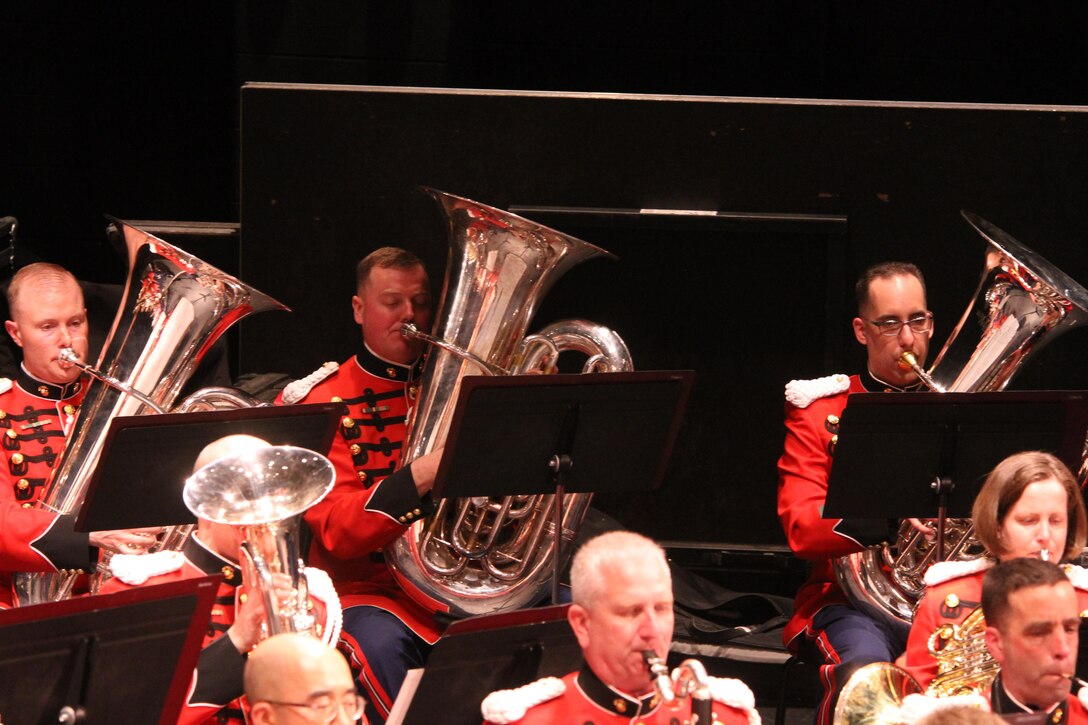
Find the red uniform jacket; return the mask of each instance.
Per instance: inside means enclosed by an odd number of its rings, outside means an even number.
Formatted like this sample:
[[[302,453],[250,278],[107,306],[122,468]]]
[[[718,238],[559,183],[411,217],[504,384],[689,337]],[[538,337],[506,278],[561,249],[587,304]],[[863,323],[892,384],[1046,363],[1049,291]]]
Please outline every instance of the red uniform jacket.
[[[0,608],[12,607],[11,572],[50,572],[62,569],[90,569],[97,560],[97,550],[90,548],[88,533],[78,534],[72,531],[73,517],[61,516],[33,506],[40,499],[63,451],[82,397],[84,385],[81,379],[63,386],[41,382],[22,369],[17,381],[0,377],[0,443],[4,462],[0,467]]]
[[[848,383],[828,380],[828,386],[841,391],[816,398],[803,407],[787,402],[785,414],[786,433],[783,453],[779,461],[778,513],[790,548],[797,556],[812,561],[812,574],[796,595],[793,615],[784,630],[785,643],[789,646],[798,635],[809,633],[813,616],[825,606],[846,602],[846,597],[836,582],[832,564],[834,558],[861,550],[863,546],[859,541],[836,529],[842,520],[822,518],[834,446],[837,441],[839,417],[846,405],[849,394],[866,390],[858,376],[850,376]]]
[[[403,592],[386,566],[380,550],[406,532],[407,525],[430,512],[430,503],[419,497],[409,467],[398,470],[410,397],[416,387],[410,383],[421,367],[400,365],[382,360],[365,349],[338,367],[331,364],[286,388],[277,403],[343,402],[348,407],[328,456],[336,471],[336,484],[327,496],[303,515],[314,534],[309,563],[330,573],[344,607],[370,605],[389,611],[420,637],[432,645],[441,634],[432,614]],[[434,610],[443,609],[442,603],[435,602]]]
[[[242,573],[238,566],[203,546],[198,539],[191,537],[185,543],[181,552],[183,559],[167,571],[156,573],[143,582],[128,584],[115,577],[108,580],[102,587],[102,593],[120,591],[135,586],[146,586],[217,574],[223,576],[212,611],[208,629],[178,721],[179,725],[195,725],[203,723],[229,723],[241,725],[246,722],[243,711],[249,711],[243,696],[243,674],[246,656],[238,652],[230,638],[223,636],[233,623],[242,597],[261,596],[259,592],[248,592],[242,581]],[[335,596],[330,593],[327,599],[321,599],[315,587],[311,593],[320,636],[333,647],[339,634],[341,611]],[[111,566],[123,558],[150,564],[158,555],[114,557]]]
[[[986,571],[994,565],[990,558],[964,562],[944,562],[933,565],[925,574],[927,588],[917,607],[908,638],[907,649],[898,662],[925,688],[938,675],[938,661],[929,651],[929,640],[938,627],[945,624],[959,625],[981,604],[982,582]],[[1065,568],[1076,590],[1080,611],[1088,610],[1088,570],[1070,565]]]
[[[639,722],[648,725],[664,725],[691,720],[691,699],[683,699],[666,706],[655,693],[636,698],[606,686],[587,666],[580,671],[568,674],[563,678],[545,678],[520,688],[495,692],[488,696],[481,707],[485,725],[554,725],[560,723],[581,723],[596,725],[634,725]],[[739,680],[711,678],[714,722],[726,725],[758,725],[760,721],[751,691]]]

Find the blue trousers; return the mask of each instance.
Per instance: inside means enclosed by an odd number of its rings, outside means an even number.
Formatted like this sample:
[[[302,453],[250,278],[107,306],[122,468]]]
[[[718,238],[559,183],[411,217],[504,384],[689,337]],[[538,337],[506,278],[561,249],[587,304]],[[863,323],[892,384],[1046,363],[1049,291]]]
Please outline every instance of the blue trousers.
[[[416,635],[395,616],[384,610],[370,606],[355,606],[344,609],[341,643],[346,648],[359,689],[367,699],[366,715],[371,725],[381,725],[386,719],[409,669],[422,667],[431,648],[427,643]]]
[[[816,713],[816,722],[820,725],[830,725],[840,689],[858,668],[874,662],[891,662],[905,650],[907,629],[896,629],[887,621],[873,619],[848,605],[831,605],[820,610],[813,620],[814,638],[807,640],[804,646],[806,659],[825,663],[819,668],[824,694]]]

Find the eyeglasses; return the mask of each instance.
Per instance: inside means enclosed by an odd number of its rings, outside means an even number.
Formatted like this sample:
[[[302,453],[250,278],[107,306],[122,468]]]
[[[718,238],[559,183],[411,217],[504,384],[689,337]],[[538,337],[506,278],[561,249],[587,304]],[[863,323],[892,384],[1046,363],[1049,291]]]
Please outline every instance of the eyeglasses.
[[[362,716],[365,706],[365,699],[356,693],[346,693],[339,698],[328,696],[319,696],[307,703],[300,703],[282,702],[267,700],[262,701],[275,706],[285,706],[309,709],[308,719],[314,722],[331,723],[336,719],[341,709],[354,721]]]
[[[892,337],[899,335],[904,325],[908,325],[912,332],[919,333],[925,333],[931,331],[933,316],[931,312],[926,313],[912,317],[905,321],[897,319],[879,320],[881,321],[865,320],[878,329],[880,335]]]

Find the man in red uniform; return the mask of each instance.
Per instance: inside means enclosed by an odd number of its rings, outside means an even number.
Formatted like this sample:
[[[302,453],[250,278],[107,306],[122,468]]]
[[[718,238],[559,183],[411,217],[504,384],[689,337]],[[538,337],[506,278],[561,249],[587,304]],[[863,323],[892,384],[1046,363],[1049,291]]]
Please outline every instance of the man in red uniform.
[[[121,591],[133,586],[147,586],[218,574],[222,578],[201,652],[178,721],[179,725],[196,725],[206,723],[245,723],[243,696],[243,672],[248,654],[267,632],[263,627],[266,617],[261,590],[245,580],[238,565],[242,540],[240,527],[198,519],[197,529],[185,542],[181,551],[166,551],[140,556],[113,556],[109,564],[114,575],[102,588],[102,593]],[[339,635],[340,619],[339,602],[328,575],[308,567],[303,572],[309,590],[311,613],[315,620],[314,635],[328,646],[335,646]],[[230,435],[213,442],[202,450],[193,468],[198,469],[216,460],[268,447],[268,442],[248,435]],[[274,583],[278,600],[286,601],[291,593],[289,576],[279,574]]]
[[[548,677],[515,690],[502,690],[485,697],[481,709],[486,724],[551,725],[555,723],[644,724],[691,722],[693,704],[687,699],[667,703],[658,695],[644,653],[651,652],[662,662],[666,661],[673,633],[673,595],[670,571],[663,551],[652,541],[633,532],[615,531],[596,537],[581,547],[571,565],[572,602],[567,617],[584,655],[584,667],[561,678]],[[758,724],[752,692],[739,680],[708,677],[713,721],[731,725]]]
[[[135,553],[145,550],[154,541],[152,533],[158,529],[83,533],[73,532],[73,518],[33,507],[48,484],[69,435],[84,391],[79,369],[58,359],[59,350],[71,347],[80,358],[87,358],[87,321],[81,288],[73,275],[57,265],[36,262],[21,269],[14,275],[7,291],[10,317],[4,328],[23,353],[23,361],[17,379],[0,378],[0,441],[4,460],[0,472],[0,608],[12,607],[11,572],[51,572],[63,569],[93,570],[101,547],[116,552]]]
[[[1078,697],[1070,697],[1071,682],[1077,657],[1080,620],[1077,596],[1065,572],[1054,564],[1031,558],[1020,558],[998,564],[988,571],[983,581],[982,604],[987,620],[985,636],[988,649],[1002,667],[991,688],[990,697],[993,711],[1004,716],[1023,713],[1047,713],[1046,723],[1088,723],[1088,713]]]
[[[387,247],[373,252],[358,263],[352,307],[355,321],[362,327],[361,351],[341,365],[330,363],[284,389],[279,403],[343,402],[348,408],[328,456],[336,468],[337,482],[328,496],[304,514],[314,534],[309,563],[330,572],[344,607],[343,642],[367,699],[367,716],[372,724],[384,722],[408,670],[420,666],[441,631],[432,614],[404,593],[386,567],[380,549],[405,533],[407,525],[430,512],[429,494],[440,455],[436,451],[415,459],[408,467],[398,469],[408,410],[416,393],[415,379],[421,368],[422,343],[403,337],[399,331],[406,321],[428,330],[432,315],[428,276],[419,258],[405,250]]]
[[[861,550],[866,545],[879,543],[893,536],[886,521],[851,521],[823,518],[829,474],[838,432],[839,418],[851,393],[914,390],[922,385],[913,371],[898,364],[901,353],[912,352],[920,365],[924,363],[932,332],[932,315],[926,307],[925,285],[921,272],[913,264],[890,262],[870,267],[856,285],[858,315],[852,323],[856,339],[867,348],[867,370],[859,376],[834,375],[814,380],[792,381],[786,386],[786,434],[783,453],[779,461],[778,513],[792,552],[812,562],[812,574],[796,595],[793,616],[784,631],[785,643],[794,651],[805,650],[810,660],[824,663],[820,670],[824,696],[817,713],[817,723],[830,723],[839,690],[856,668],[875,661],[893,661],[905,647],[906,630],[899,631],[853,608],[836,582],[832,563],[835,558]]]

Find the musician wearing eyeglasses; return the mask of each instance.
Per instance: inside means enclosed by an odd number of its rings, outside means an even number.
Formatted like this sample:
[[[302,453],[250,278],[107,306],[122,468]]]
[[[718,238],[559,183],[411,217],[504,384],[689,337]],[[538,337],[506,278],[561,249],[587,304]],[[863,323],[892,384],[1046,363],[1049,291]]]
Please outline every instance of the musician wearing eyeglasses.
[[[343,656],[336,650],[313,638],[296,634],[280,634],[265,640],[253,650],[246,664],[244,676],[246,697],[251,704],[250,722],[256,725],[286,725],[310,723],[335,723],[345,725],[356,723],[361,717],[363,725],[367,725],[363,698],[357,694],[351,673]]]
[[[832,560],[895,537],[885,522],[824,519],[823,514],[829,473],[838,437],[839,419],[850,394],[862,392],[900,392],[920,389],[922,383],[913,369],[900,362],[903,353],[911,353],[919,366],[926,360],[933,328],[933,315],[927,308],[924,278],[915,264],[891,262],[870,267],[856,284],[857,316],[851,323],[856,340],[866,348],[867,370],[852,376],[841,374],[810,380],[795,380],[786,385],[785,436],[784,450],[779,462],[778,513],[790,547],[797,556],[812,561],[812,574],[796,595],[794,613],[783,634],[791,651],[806,651],[810,660],[820,662],[824,695],[817,712],[817,722],[830,723],[838,691],[855,669],[870,662],[891,661],[903,651],[906,634],[853,608],[837,583]]]
[[[243,539],[240,527],[198,518],[197,529],[187,538],[179,551],[166,551],[140,556],[117,555],[110,559],[111,577],[100,590],[105,593],[211,575],[222,576],[201,652],[178,719],[179,725],[196,725],[202,723],[245,723],[248,704],[243,700],[243,669],[250,651],[269,633],[261,588],[245,578],[239,564]],[[341,612],[338,598],[327,574],[308,566],[301,572],[307,583],[309,601],[306,606],[315,623],[311,639],[326,646],[334,646],[338,640]],[[219,459],[257,451],[270,445],[264,440],[249,435],[230,435],[214,441],[202,450],[193,467],[198,469]],[[295,594],[287,574],[273,574],[274,601],[294,602]]]
[[[1088,723],[1088,712],[1079,698],[1070,695],[1078,649],[1078,634],[1080,622],[1078,597],[1065,572],[1054,564],[1031,558],[1021,558],[1002,562],[987,572],[982,584],[982,603],[987,619],[985,638],[990,653],[1000,664],[1000,672],[989,691],[993,711],[1004,716],[1022,715],[1025,723],[1032,714],[1038,716],[1030,722],[1049,723]]]
[[[52,572],[61,569],[94,570],[100,549],[133,553],[145,551],[154,541],[158,529],[80,533],[73,532],[73,516],[62,516],[34,506],[47,488],[70,434],[85,389],[79,368],[59,359],[60,349],[71,348],[83,360],[88,354],[87,320],[82,291],[76,278],[61,266],[36,262],[17,271],[7,290],[10,319],[4,323],[8,335],[22,349],[23,361],[16,379],[0,378],[0,443],[3,459],[0,469],[0,609],[13,605],[9,572]]]
[[[975,499],[972,516],[976,536],[989,554],[972,560],[939,562],[929,568],[924,577],[927,588],[916,609],[905,654],[899,663],[924,687],[928,687],[941,670],[938,656],[932,653],[930,644],[951,667],[954,663],[951,655],[961,650],[952,637],[952,627],[961,624],[978,607],[983,598],[984,576],[997,563],[1022,558],[1045,560],[1057,563],[1075,560],[1084,547],[1088,530],[1083,497],[1071,472],[1058,458],[1046,452],[1028,451],[1012,455],[997,465],[987,478]],[[1079,611],[1088,609],[1088,571],[1068,563],[1064,569],[1079,601]]]
[[[496,691],[483,700],[481,709],[486,724],[551,725],[557,723],[592,723],[596,725],[665,724],[692,721],[693,703],[688,697],[667,702],[654,684],[657,675],[648,661],[663,669],[673,634],[673,597],[671,576],[664,553],[652,540],[632,532],[614,531],[591,539],[576,552],[571,569],[572,604],[567,617],[584,656],[584,667],[561,678],[548,677],[516,689]],[[709,692],[705,695],[712,717],[704,721],[735,725],[759,725],[752,692],[740,680],[709,677],[706,683]],[[662,677],[670,679],[666,669]]]
[[[432,314],[428,275],[419,257],[405,250],[386,246],[366,256],[357,266],[355,294],[352,298],[352,316],[362,331],[358,353],[342,364],[327,363],[314,373],[286,387],[278,403],[344,402],[348,409],[328,456],[336,468],[336,484],[327,497],[304,514],[314,536],[309,563],[330,572],[344,607],[343,641],[367,698],[367,715],[372,723],[383,723],[409,669],[420,667],[440,632],[432,613],[415,602],[396,583],[385,564],[381,549],[405,533],[408,525],[431,512],[429,494],[440,454],[432,453],[414,459],[409,467],[399,468],[407,413],[415,398],[417,378],[422,367],[422,343],[400,334],[405,322],[428,330]]]

